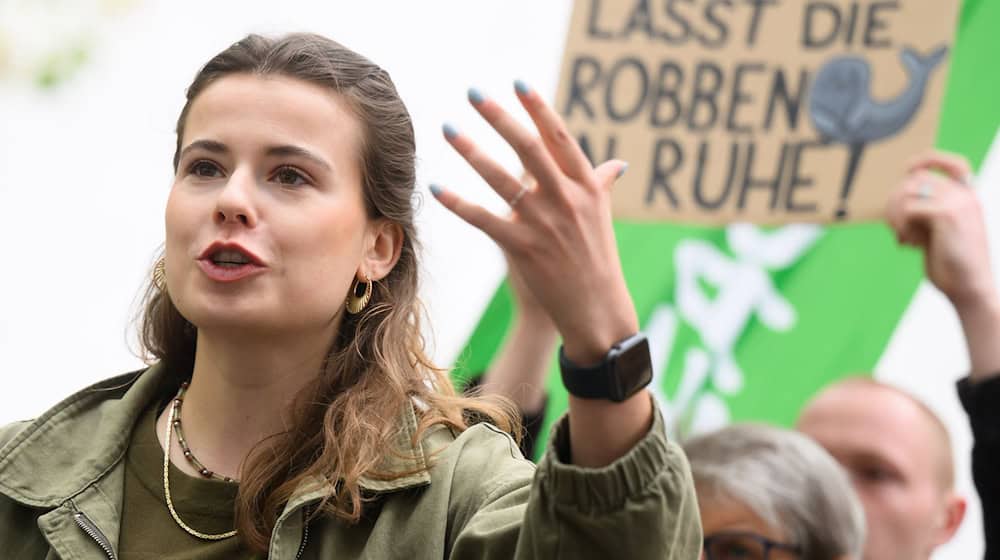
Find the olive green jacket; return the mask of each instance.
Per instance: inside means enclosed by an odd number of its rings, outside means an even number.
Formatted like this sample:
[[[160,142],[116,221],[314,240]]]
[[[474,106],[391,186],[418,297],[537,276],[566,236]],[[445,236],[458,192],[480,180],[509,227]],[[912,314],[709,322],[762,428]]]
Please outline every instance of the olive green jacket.
[[[275,527],[270,544],[269,560],[336,558],[479,559],[699,558],[701,539],[699,515],[688,464],[681,450],[666,438],[659,414],[650,433],[622,458],[606,468],[584,469],[559,461],[569,442],[565,418],[556,429],[547,454],[537,468],[522,458],[511,437],[492,426],[482,423],[456,435],[446,428],[433,430],[414,446],[410,437],[416,427],[416,412],[411,409],[402,415],[405,428],[399,441],[414,451],[412,460],[385,459],[400,469],[431,465],[425,472],[390,481],[363,480],[363,489],[380,496],[360,523],[351,526],[326,517],[305,524],[305,510],[331,489],[321,484],[303,485],[286,506]],[[159,397],[165,372],[157,366],[107,380],[69,397],[37,419],[0,428],[0,557],[24,560],[53,560],[116,559],[123,495],[123,460],[132,428],[143,410]]]

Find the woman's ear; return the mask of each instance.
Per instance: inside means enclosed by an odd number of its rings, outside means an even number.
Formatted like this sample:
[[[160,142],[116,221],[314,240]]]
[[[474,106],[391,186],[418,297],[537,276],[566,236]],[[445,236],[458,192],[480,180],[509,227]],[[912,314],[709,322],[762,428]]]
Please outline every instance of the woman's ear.
[[[366,241],[365,251],[362,257],[362,270],[367,271],[368,276],[373,280],[379,280],[388,275],[398,260],[400,256],[405,237],[402,227],[397,223],[384,219],[379,219],[370,224]]]

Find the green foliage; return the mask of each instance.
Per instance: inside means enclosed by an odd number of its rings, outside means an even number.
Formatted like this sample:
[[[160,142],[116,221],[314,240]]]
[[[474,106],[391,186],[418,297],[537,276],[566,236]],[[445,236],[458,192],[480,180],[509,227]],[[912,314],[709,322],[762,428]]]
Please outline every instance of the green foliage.
[[[34,80],[36,85],[42,89],[53,89],[70,78],[90,60],[90,41],[81,41],[76,44],[57,52],[52,53],[44,59],[38,68]]]

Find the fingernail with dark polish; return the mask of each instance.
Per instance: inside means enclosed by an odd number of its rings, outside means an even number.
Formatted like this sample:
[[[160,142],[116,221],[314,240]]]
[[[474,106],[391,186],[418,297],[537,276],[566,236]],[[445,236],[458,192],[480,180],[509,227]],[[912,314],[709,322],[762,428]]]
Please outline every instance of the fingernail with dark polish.
[[[436,197],[439,196],[442,191],[441,187],[436,184],[430,184],[429,187],[430,192]]]
[[[519,79],[514,81],[514,85],[516,92],[521,95],[526,95],[531,92],[531,88],[523,81]]]
[[[623,176],[624,175],[628,168],[628,164],[626,161],[619,170],[617,174],[617,178],[619,178]]]
[[[458,130],[454,126],[449,123],[445,123],[442,127],[442,130],[445,137],[450,140],[451,139],[458,135]]]
[[[468,93],[468,98],[471,103],[475,105],[482,103],[486,99],[483,95],[478,89],[474,88],[469,88]]]

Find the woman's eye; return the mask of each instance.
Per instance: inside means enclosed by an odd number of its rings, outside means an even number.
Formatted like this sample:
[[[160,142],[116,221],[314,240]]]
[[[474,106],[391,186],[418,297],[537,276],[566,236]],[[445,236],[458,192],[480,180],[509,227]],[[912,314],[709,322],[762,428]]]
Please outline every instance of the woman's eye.
[[[306,179],[300,172],[293,168],[289,167],[281,167],[273,175],[275,181],[282,185],[293,186],[299,186],[307,183]]]
[[[198,177],[209,178],[221,177],[222,173],[218,166],[208,161],[202,160],[194,163],[190,168],[190,173]]]

